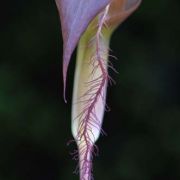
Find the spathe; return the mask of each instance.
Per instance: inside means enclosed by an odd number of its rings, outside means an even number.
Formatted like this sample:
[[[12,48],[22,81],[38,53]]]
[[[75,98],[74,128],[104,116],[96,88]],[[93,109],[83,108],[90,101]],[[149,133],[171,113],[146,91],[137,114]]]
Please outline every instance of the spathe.
[[[119,25],[128,17],[138,8],[142,0],[111,0],[111,3],[109,11],[109,17],[106,21],[106,23],[109,27],[113,29],[115,28]]]
[[[66,89],[66,79],[68,66],[73,52],[80,38],[83,33],[87,28],[90,22],[94,19],[96,15],[110,3],[111,3],[109,11],[109,18],[107,19],[107,23],[110,27],[111,29],[109,30],[113,30],[116,27],[122,22],[133,12],[134,12],[141,2],[141,0],[55,0],[57,5],[60,17],[62,31],[63,39],[63,71],[64,93],[64,100],[66,101],[65,93]]]
[[[65,97],[66,81],[67,71],[71,56],[82,34],[86,29],[92,19],[109,3],[110,3],[110,0],[55,0],[57,5],[60,17],[62,30],[63,40],[64,45],[63,46],[63,71],[64,91],[64,99],[66,99]]]

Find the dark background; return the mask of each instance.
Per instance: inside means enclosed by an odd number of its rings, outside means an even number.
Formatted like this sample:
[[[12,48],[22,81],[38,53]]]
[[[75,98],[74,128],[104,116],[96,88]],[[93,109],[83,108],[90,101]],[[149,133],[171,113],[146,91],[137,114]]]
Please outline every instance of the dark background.
[[[94,159],[94,174],[96,180],[176,180],[180,178],[180,76],[180,0],[164,0],[150,1],[144,0],[139,10],[124,23],[113,35],[111,45],[112,53],[120,60],[112,62],[120,74],[111,73],[118,84],[109,88],[107,103],[111,107],[111,111],[105,114],[103,127],[108,135],[100,138],[98,144],[100,151],[100,156]],[[62,42],[59,19],[54,0],[11,0],[1,2],[0,7],[0,180],[66,180],[79,179],[73,174],[76,164],[69,153],[76,147],[72,145],[67,147],[67,142],[72,139],[70,127],[71,97],[75,56],[73,55],[68,76],[68,104],[64,103],[62,97]]]

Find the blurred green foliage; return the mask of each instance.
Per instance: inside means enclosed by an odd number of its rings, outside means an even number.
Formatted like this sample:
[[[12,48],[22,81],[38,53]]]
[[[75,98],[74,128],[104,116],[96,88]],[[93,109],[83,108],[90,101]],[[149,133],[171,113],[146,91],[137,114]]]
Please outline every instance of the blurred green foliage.
[[[111,43],[112,54],[118,57],[119,61],[112,60],[119,74],[111,73],[118,85],[109,87],[107,101],[112,111],[105,114],[103,127],[109,136],[99,138],[98,145],[100,149],[100,156],[94,159],[94,172],[96,180],[176,180],[180,178],[180,60],[180,0],[160,0],[156,1],[144,1],[138,11],[125,22],[114,34]],[[69,154],[75,147],[65,145],[72,138],[70,128],[71,96],[75,58],[73,58],[69,72],[68,87],[68,105],[64,104],[62,97],[62,73],[61,69],[62,47],[62,42],[58,15],[54,1],[42,0],[25,0],[9,0],[1,3],[0,20],[1,24],[0,29],[0,180],[65,180],[79,179],[72,172],[76,165]]]

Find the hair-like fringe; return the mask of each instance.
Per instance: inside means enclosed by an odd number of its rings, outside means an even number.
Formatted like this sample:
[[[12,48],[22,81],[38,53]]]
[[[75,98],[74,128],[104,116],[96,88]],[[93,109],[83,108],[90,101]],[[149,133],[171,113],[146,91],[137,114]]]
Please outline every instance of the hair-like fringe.
[[[101,134],[105,134],[101,126],[101,121],[97,118],[95,107],[100,98],[106,110],[110,110],[106,104],[106,99],[105,95],[104,90],[108,84],[109,81],[111,85],[115,81],[109,76],[108,72],[108,68],[110,68],[116,72],[116,71],[110,62],[109,64],[108,61],[105,57],[108,57],[109,49],[104,46],[104,38],[102,32],[102,28],[108,28],[106,24],[106,19],[108,14],[109,4],[104,11],[99,15],[99,20],[97,26],[97,31],[95,36],[90,41],[88,46],[95,45],[95,49],[94,53],[91,57],[88,65],[93,67],[92,73],[91,71],[90,75],[92,80],[91,81],[84,83],[88,90],[79,98],[77,103],[83,103],[84,108],[82,110],[75,119],[79,119],[80,123],[79,125],[77,137],[75,138],[78,146],[78,150],[76,150],[72,153],[74,161],[79,159],[79,166],[76,167],[75,173],[80,172],[80,180],[93,180],[92,169],[92,165],[93,155],[98,156],[98,147],[94,143],[96,139],[92,140],[93,134],[92,127],[97,129]],[[94,78],[94,74],[95,74],[97,70],[100,70],[100,74]]]

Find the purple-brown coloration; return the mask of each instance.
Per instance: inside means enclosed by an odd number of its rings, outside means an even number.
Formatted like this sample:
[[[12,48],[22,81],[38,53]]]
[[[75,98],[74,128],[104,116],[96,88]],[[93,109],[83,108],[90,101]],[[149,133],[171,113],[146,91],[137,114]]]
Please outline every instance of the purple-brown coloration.
[[[60,16],[62,30],[63,36],[63,41],[64,45],[63,50],[63,71],[64,91],[64,98],[66,102],[65,92],[66,86],[66,81],[67,71],[71,56],[82,34],[86,29],[92,19],[109,3],[110,3],[110,0],[55,0],[57,5]]]
[[[79,158],[79,162],[80,180],[91,180],[93,176],[92,175],[92,161],[94,152],[97,148],[95,144],[100,132],[104,133],[102,129],[102,124],[103,114],[106,102],[105,103],[106,97],[106,93],[107,85],[109,78],[107,66],[108,62],[107,63],[108,51],[108,45],[102,34],[102,29],[104,28],[109,6],[98,16],[98,23],[97,27],[93,27],[98,30],[94,33],[95,36],[91,42],[90,49],[92,49],[89,59],[84,59],[84,64],[86,61],[86,66],[93,70],[89,72],[87,71],[89,79],[88,82],[84,82],[84,86],[86,86],[86,90],[79,99],[77,103],[79,103],[82,108],[76,119],[78,119],[79,123],[77,135],[75,137],[78,146]]]

